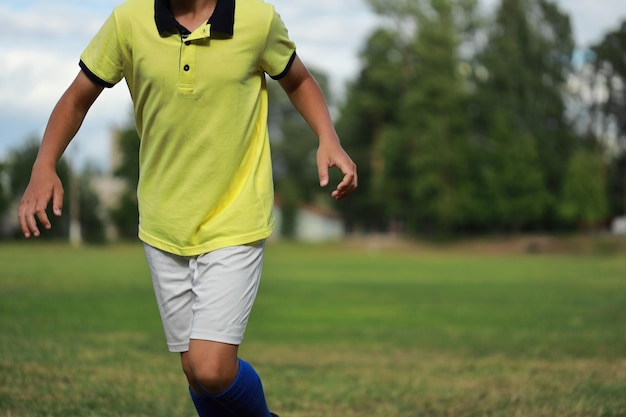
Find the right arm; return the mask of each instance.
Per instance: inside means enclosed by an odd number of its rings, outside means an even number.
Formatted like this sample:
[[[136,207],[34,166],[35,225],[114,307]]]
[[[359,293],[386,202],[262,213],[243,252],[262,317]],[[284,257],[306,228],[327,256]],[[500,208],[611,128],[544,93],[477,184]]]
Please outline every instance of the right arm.
[[[40,231],[37,225],[37,219],[46,230],[52,226],[45,211],[51,199],[54,214],[60,217],[63,204],[63,188],[60,180],[56,172],[56,166],[66,148],[78,131],[89,109],[104,88],[94,83],[81,71],[58,102],[49,119],[37,157],[32,169],[30,180],[21,201],[18,214],[21,230],[26,238],[40,236]]]

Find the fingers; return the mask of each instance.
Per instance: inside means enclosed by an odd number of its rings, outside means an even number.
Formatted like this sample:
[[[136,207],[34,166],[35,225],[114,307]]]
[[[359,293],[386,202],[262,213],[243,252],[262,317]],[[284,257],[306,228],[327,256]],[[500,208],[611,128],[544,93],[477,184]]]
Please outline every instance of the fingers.
[[[51,229],[51,224],[45,210],[47,202],[39,200],[31,200],[26,198],[23,199],[20,207],[18,216],[21,229],[25,237],[29,238],[32,236],[39,237],[41,233],[37,223],[37,219],[44,229]]]
[[[329,183],[328,171],[329,168],[336,166],[344,176],[342,180],[338,185],[336,189],[332,191],[331,196],[338,200],[344,198],[354,191],[358,185],[358,179],[356,166],[346,153],[342,151],[335,157],[323,157],[318,158],[318,171],[320,182],[320,186],[324,187]]]
[[[38,223],[46,230],[51,228],[51,223],[46,212],[49,201],[52,200],[53,207],[53,211],[56,216],[60,216],[62,210],[63,190],[61,186],[57,185],[52,187],[51,192],[40,193],[27,189],[21,202],[18,213],[18,218],[21,230],[23,234],[26,238],[35,237],[39,237],[41,233]]]
[[[327,161],[322,160],[318,160],[317,162],[318,174],[321,188],[322,187],[324,187],[328,185],[329,181],[328,170],[329,166]]]
[[[64,192],[61,186],[55,186],[53,189],[52,202],[53,212],[57,217],[61,216],[62,212],[63,202],[63,196]]]
[[[336,189],[331,194],[332,197],[338,200],[346,197],[356,189],[358,185],[358,177],[356,169],[356,165],[352,161],[345,167],[337,166],[344,175],[343,179],[338,185]]]

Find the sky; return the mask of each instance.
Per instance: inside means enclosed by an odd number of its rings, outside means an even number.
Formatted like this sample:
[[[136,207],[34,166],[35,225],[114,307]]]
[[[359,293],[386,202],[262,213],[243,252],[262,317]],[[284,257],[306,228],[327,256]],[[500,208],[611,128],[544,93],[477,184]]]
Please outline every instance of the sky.
[[[40,141],[52,108],[79,71],[78,62],[82,50],[120,0],[0,0],[0,160],[30,137]],[[298,48],[298,53],[305,63],[324,72],[330,77],[332,89],[336,94],[341,91],[346,82],[358,75],[359,65],[358,54],[367,37],[380,21],[368,8],[364,0],[265,0],[275,5]],[[105,170],[109,168],[111,132],[114,128],[127,125],[131,119],[131,102],[124,82],[112,88],[105,90],[89,112],[80,131],[66,152],[78,164],[93,163]],[[626,19],[626,0],[556,0],[560,7],[571,16],[576,44],[583,46],[599,41],[605,33],[618,27],[620,22]],[[481,0],[486,11],[492,9],[498,0]]]

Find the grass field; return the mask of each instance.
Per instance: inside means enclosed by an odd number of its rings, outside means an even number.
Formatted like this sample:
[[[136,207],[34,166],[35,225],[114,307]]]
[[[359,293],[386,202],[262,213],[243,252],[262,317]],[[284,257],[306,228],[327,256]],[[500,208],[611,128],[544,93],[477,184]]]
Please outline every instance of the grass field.
[[[241,353],[262,375],[271,408],[283,417],[395,417],[448,416],[607,417],[626,416],[626,256],[620,254],[575,256],[571,255],[486,254],[404,248],[375,250],[349,245],[318,246],[270,244],[267,251],[263,282]],[[141,246],[82,247],[31,243],[0,244],[0,417],[63,416],[109,416],[192,417],[194,413],[176,355],[167,352]]]

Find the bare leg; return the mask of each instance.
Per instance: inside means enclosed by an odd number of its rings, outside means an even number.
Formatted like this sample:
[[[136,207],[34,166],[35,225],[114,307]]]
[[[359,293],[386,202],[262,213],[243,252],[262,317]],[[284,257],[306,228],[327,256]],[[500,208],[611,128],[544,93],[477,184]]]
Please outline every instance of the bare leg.
[[[203,340],[191,339],[189,347],[189,351],[181,353],[181,359],[183,370],[187,377],[190,386],[195,393],[200,394],[205,391],[214,395],[222,393],[232,384],[236,377],[238,372],[238,346],[224,343]]]

